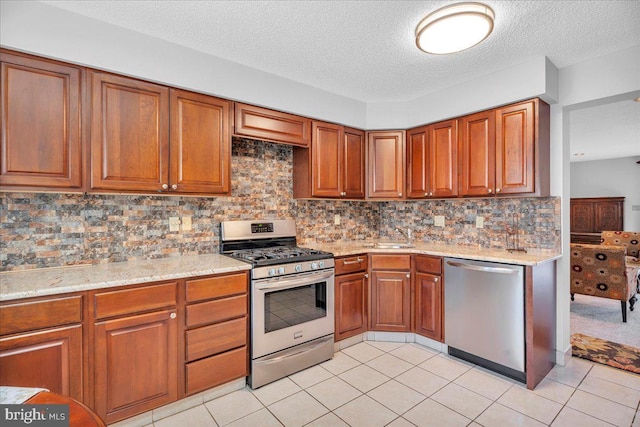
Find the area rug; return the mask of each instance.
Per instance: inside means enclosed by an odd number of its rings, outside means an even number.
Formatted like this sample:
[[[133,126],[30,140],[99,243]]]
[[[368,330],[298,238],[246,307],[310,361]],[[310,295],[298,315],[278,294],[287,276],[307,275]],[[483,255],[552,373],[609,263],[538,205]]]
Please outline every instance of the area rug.
[[[586,335],[576,333],[571,335],[572,356],[583,358],[598,363],[639,374],[640,374],[640,349],[635,348],[624,344],[620,344]]]

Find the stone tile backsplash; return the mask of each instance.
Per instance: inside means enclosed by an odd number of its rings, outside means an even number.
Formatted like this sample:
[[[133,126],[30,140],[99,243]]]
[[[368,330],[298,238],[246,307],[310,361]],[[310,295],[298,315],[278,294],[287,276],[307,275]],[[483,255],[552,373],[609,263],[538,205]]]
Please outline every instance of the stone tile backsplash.
[[[379,238],[403,238],[393,229],[397,226],[413,228],[417,240],[480,245],[497,248],[505,247],[504,225],[517,212],[522,230],[521,245],[528,248],[558,249],[560,245],[560,203],[558,198],[490,199],[473,199],[403,202],[379,202],[312,200],[295,200],[292,196],[292,147],[234,137],[232,153],[232,197],[188,197],[180,196],[29,193],[0,193],[0,271],[166,257],[195,254],[217,253],[219,249],[219,222],[225,220],[272,218],[296,219],[298,239],[301,244]],[[192,231],[169,232],[168,218],[172,216],[192,216]],[[444,215],[446,227],[434,227],[433,215]],[[484,229],[475,229],[475,216],[484,216]],[[341,225],[334,225],[335,214],[340,215]]]

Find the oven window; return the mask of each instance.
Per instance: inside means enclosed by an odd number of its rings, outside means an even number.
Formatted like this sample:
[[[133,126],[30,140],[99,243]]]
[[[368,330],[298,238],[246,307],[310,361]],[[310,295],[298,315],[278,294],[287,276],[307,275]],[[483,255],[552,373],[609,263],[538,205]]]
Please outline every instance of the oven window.
[[[272,332],[281,329],[324,317],[327,315],[326,299],[327,291],[327,282],[322,282],[288,289],[265,293],[265,333]]]

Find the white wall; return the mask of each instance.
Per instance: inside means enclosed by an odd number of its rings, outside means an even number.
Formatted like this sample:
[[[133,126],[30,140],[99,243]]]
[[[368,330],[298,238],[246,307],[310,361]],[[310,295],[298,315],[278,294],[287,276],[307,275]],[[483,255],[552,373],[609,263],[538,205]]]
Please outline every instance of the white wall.
[[[635,163],[640,161],[640,156],[595,161],[575,162],[571,163],[571,174],[570,191],[571,197],[614,197],[621,196],[625,197],[624,214],[624,230],[629,231],[640,231],[640,164]],[[635,204],[637,210],[631,210]]]
[[[571,194],[570,172],[571,168],[569,150],[571,137],[570,132],[570,112],[579,109],[640,96],[640,45],[631,48],[589,60],[560,69],[558,74],[559,104],[552,107],[552,120],[551,133],[552,153],[556,153],[558,143],[562,145],[562,156],[561,165],[557,165],[558,159],[552,159],[551,178],[551,186],[554,196],[560,188],[562,200],[562,244],[563,254],[569,254],[569,205]],[[562,363],[563,355],[571,355],[570,339],[569,262],[568,256],[564,256],[558,260],[557,281],[557,326],[556,337],[557,361]],[[562,121],[562,126],[558,126],[558,121]]]
[[[342,123],[361,128],[366,127],[366,103],[335,94],[171,43],[38,2],[26,1],[1,1],[0,6],[0,43],[5,47],[136,77],[178,87],[312,117]]]

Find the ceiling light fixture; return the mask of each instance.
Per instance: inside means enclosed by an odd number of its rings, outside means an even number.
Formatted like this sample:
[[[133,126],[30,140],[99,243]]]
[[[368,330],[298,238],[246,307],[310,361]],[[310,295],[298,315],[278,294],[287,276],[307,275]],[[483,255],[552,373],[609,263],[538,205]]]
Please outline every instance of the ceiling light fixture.
[[[458,52],[469,48],[479,43],[489,36],[493,29],[495,16],[492,8],[480,3],[458,3],[438,9],[425,17],[418,25],[415,32],[417,46],[424,52],[434,54],[445,54]]]

